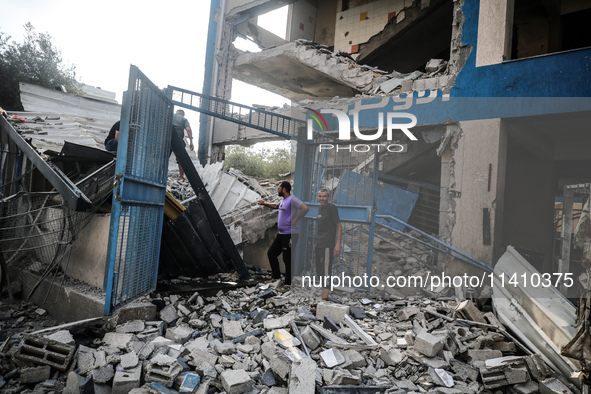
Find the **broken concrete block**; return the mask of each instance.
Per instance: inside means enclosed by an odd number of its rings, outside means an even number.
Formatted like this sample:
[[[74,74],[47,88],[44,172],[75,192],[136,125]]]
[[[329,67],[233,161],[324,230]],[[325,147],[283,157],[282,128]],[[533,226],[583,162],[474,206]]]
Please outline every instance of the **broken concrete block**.
[[[282,357],[276,354],[270,359],[270,367],[273,371],[277,377],[283,381],[288,381],[288,376],[291,368],[289,363]]]
[[[159,315],[161,319],[162,320],[169,324],[175,320],[179,318],[178,313],[176,309],[171,305],[167,305],[160,311]]]
[[[215,370],[215,366],[205,361],[201,361],[190,365],[194,365],[195,369],[195,371],[204,377],[209,377],[213,379],[217,378],[218,373],[216,369]]]
[[[455,374],[458,378],[464,381],[470,380],[471,381],[476,381],[479,375],[479,370],[476,369],[466,364],[456,360],[451,361],[451,367]]]
[[[141,349],[137,354],[139,359],[141,360],[145,360],[149,358],[153,352],[155,348],[154,344],[151,342],[147,342],[149,343],[145,343]]]
[[[261,348],[261,352],[263,356],[269,360],[276,354],[277,349],[275,344],[271,342],[267,342],[262,344]]]
[[[91,374],[84,378],[74,372],[70,372],[66,382],[66,386],[63,391],[63,394],[94,394],[94,384],[93,379]]]
[[[183,372],[178,375],[174,382],[174,386],[179,392],[184,393],[193,393],[200,381],[200,376],[193,372]]]
[[[351,371],[340,369],[335,369],[331,380],[329,385],[359,385],[361,381],[361,373],[358,371]]]
[[[231,340],[235,338],[244,334],[244,332],[242,329],[240,321],[223,319],[222,324],[222,332],[225,340]]]
[[[227,355],[235,353],[236,349],[235,348],[235,344],[231,342],[219,342],[221,343],[216,343],[214,346],[214,350],[220,354],[223,355]]]
[[[388,332],[384,332],[379,334],[378,333],[378,338],[382,341],[387,341],[391,339],[393,335],[393,334]]]
[[[228,394],[239,394],[248,392],[252,390],[254,386],[254,383],[248,374],[243,370],[231,370],[225,371],[221,374],[221,379],[222,385]]]
[[[275,318],[268,318],[264,320],[263,325],[266,330],[272,330],[280,328],[284,328],[288,326],[290,321],[294,319],[296,315],[294,310],[282,316]]]
[[[144,331],[145,327],[145,322],[142,320],[133,320],[127,322],[122,325],[121,325],[116,328],[116,332],[123,333],[138,333]]]
[[[482,314],[476,307],[471,300],[464,300],[457,306],[455,310],[455,314],[465,320],[470,320],[481,323],[487,323]]]
[[[233,343],[238,343],[243,341],[250,337],[255,336],[262,335],[264,331],[263,331],[262,327],[257,329],[253,330],[235,337],[232,340]]]
[[[161,383],[167,387],[171,387],[176,377],[182,372],[182,368],[176,359],[165,355],[159,354],[151,359],[148,364],[145,377],[146,382]]]
[[[329,368],[342,364],[346,361],[345,357],[340,350],[335,348],[331,348],[320,353],[320,355],[326,366]]]
[[[74,353],[75,347],[45,338],[28,335],[24,335],[16,351],[14,357],[18,359],[31,362],[40,365],[47,365],[61,371],[66,370]]]
[[[195,339],[188,342],[184,344],[184,347],[190,352],[194,351],[195,350],[205,351],[210,347],[210,343],[207,339],[206,337],[199,337]]]
[[[525,361],[529,371],[534,379],[538,380],[543,379],[551,375],[552,371],[543,360],[540,354],[535,354],[530,356],[525,357]]]
[[[405,356],[399,349],[396,349],[385,346],[385,347],[381,348],[379,352],[379,356],[381,360],[383,360],[386,365],[391,366],[397,366],[401,362],[402,362]]]
[[[416,337],[414,341],[414,348],[419,352],[423,354],[428,357],[435,357],[443,348],[443,342],[441,337],[438,337],[424,331],[421,331]]]
[[[140,387],[140,383],[142,367],[141,365],[136,366],[138,367],[127,369],[124,371],[117,370],[113,379],[112,390],[112,394],[125,394],[129,393],[132,389]]]
[[[400,309],[397,313],[397,316],[398,320],[403,321],[408,320],[413,316],[420,312],[419,308],[412,306],[411,306],[404,308]]]
[[[493,350],[498,350],[504,353],[515,353],[516,351],[516,347],[515,343],[511,342],[499,341],[494,343],[492,347]]]
[[[95,358],[93,352],[79,351],[77,357],[77,364],[78,370],[80,374],[85,375],[93,369],[95,368]]]
[[[301,360],[293,362],[291,366],[291,370],[289,382],[289,393],[311,394],[315,394],[315,380],[311,377],[316,375],[316,370],[317,366],[315,361],[309,358],[302,358]]]
[[[271,301],[275,307],[278,307],[283,306],[288,304],[290,300],[289,297],[279,296],[273,297]]]
[[[265,394],[289,394],[288,388],[278,387],[271,387],[267,393]]]
[[[334,322],[338,323],[342,323],[345,315],[349,315],[349,306],[345,305],[337,304],[329,302],[319,302],[317,306],[317,310],[316,315],[317,319],[324,320],[325,316],[330,317]]]
[[[145,322],[157,320],[157,309],[156,305],[149,302],[135,302],[118,310],[115,315],[117,319],[118,324],[122,324],[129,321],[136,320],[145,321]]]
[[[108,332],[104,336],[102,341],[105,345],[115,347],[124,350],[127,348],[127,344],[133,340],[134,336],[133,334]]]
[[[177,343],[183,344],[187,342],[193,335],[194,331],[188,324],[183,324],[166,330],[166,338],[171,340]]]
[[[401,92],[408,92],[412,91],[413,87],[413,81],[412,79],[408,79],[401,82],[400,87],[401,85]]]
[[[108,364],[98,368],[94,369],[92,372],[93,379],[95,383],[101,384],[106,383],[112,379],[113,379],[114,375],[115,374],[113,365],[109,364]]]
[[[68,330],[61,330],[49,335],[46,335],[45,338],[68,345],[75,345],[75,341],[74,338]]]
[[[573,392],[562,382],[555,378],[549,378],[538,381],[539,385],[539,392],[542,394],[572,394]]]
[[[349,349],[344,352],[346,357],[350,362],[351,363],[347,368],[359,369],[364,367],[368,364],[364,356],[362,355],[358,351],[351,349]]]
[[[443,64],[443,59],[430,59],[427,63],[425,67],[426,72],[433,72],[437,71],[439,67]]]
[[[512,386],[509,391],[514,394],[535,394],[540,392],[539,389],[539,385],[537,382],[533,381],[529,381],[524,383],[518,384]]]
[[[309,349],[312,350],[316,349],[321,343],[320,339],[316,333],[308,326],[306,326],[301,332],[301,336],[304,341],[304,342]]]
[[[51,368],[47,365],[45,366],[34,367],[26,368],[21,368],[20,373],[20,382],[24,384],[35,383],[42,382],[50,378]]]
[[[215,365],[218,359],[218,356],[214,354],[210,353],[206,351],[195,350],[190,353],[191,360],[193,361],[189,361],[190,366],[191,365],[197,365],[201,363],[202,362],[206,362],[212,366],[216,366]]]
[[[243,354],[248,354],[253,352],[254,350],[254,346],[246,344],[238,344],[236,347],[237,351]]]
[[[480,362],[484,363],[486,360],[500,358],[502,357],[502,352],[497,350],[485,349],[469,349],[466,354],[466,361],[470,364],[474,365],[474,363]]]
[[[127,369],[135,368],[138,364],[139,360],[138,356],[133,352],[131,352],[125,354],[121,356],[120,363],[122,368]]]

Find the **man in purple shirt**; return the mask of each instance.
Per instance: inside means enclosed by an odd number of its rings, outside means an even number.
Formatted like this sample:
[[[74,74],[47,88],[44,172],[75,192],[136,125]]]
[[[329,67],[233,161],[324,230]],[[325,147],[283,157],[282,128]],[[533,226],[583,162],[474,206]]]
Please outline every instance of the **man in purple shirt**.
[[[285,180],[278,187],[278,195],[284,199],[278,204],[268,203],[263,200],[258,201],[258,205],[264,205],[273,209],[279,209],[278,222],[278,227],[279,231],[267,253],[272,271],[272,275],[274,279],[280,279],[280,270],[278,256],[282,254],[285,267],[285,276],[284,285],[291,285],[292,272],[291,265],[291,248],[290,241],[295,247],[299,233],[297,226],[297,222],[306,215],[310,208],[296,197],[291,195],[291,184]],[[292,218],[292,212],[299,211],[296,216]]]

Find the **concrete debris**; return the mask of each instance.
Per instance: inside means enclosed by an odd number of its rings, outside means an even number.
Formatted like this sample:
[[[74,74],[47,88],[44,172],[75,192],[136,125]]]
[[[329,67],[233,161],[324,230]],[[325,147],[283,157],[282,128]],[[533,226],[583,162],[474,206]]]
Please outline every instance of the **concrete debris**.
[[[20,379],[21,383],[29,384],[30,383],[37,383],[42,382],[50,378],[51,368],[48,366],[41,366],[39,367],[21,368],[20,373]]]
[[[476,393],[481,392],[530,393],[568,393],[577,391],[547,366],[539,355],[525,355],[501,326],[478,323],[480,317],[491,323],[488,306],[444,297],[439,299],[419,297],[370,299],[367,293],[333,293],[340,303],[318,301],[318,294],[297,286],[278,288],[253,284],[248,287],[190,296],[152,294],[149,299],[159,306],[161,319],[176,316],[170,322],[132,319],[117,325],[115,319],[90,322],[101,329],[82,342],[78,334],[72,335],[74,346],[37,335],[22,335],[22,340],[9,342],[0,354],[2,391],[14,393],[26,390],[83,393],[93,392],[132,393],[224,392],[229,393],[257,392],[261,393],[374,392]],[[54,340],[61,336],[71,343],[67,331],[51,334]],[[332,321],[333,331],[322,327],[323,321]],[[290,299],[288,303],[275,302],[279,299]]]

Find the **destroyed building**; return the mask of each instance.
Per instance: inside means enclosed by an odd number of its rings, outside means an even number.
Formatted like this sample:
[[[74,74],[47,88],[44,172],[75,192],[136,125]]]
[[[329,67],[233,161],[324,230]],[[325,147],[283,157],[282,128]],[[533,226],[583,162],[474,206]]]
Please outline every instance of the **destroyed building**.
[[[588,327],[578,338],[574,304],[582,271],[580,249],[571,246],[572,228],[591,192],[591,171],[589,34],[584,28],[591,5],[582,0],[516,1],[460,0],[335,0],[321,1],[213,0],[212,5],[205,82],[202,94],[170,86],[163,93],[133,67],[130,88],[139,102],[148,97],[146,107],[98,103],[101,119],[91,119],[81,103],[71,103],[59,118],[52,111],[23,114],[29,125],[12,134],[3,122],[2,144],[19,159],[3,156],[3,217],[17,217],[11,226],[20,242],[6,258],[12,264],[37,242],[58,233],[50,254],[28,262],[21,289],[62,321],[76,320],[58,310],[78,309],[77,320],[118,311],[116,319],[94,325],[95,339],[83,344],[71,332],[52,335],[36,326],[30,337],[19,332],[2,343],[13,363],[0,382],[15,392],[22,389],[86,391],[89,386],[115,392],[166,392],[170,389],[206,392],[354,392],[358,389],[374,392],[574,392],[587,389],[571,373],[584,369],[578,357],[564,357],[560,352],[576,338],[588,345]],[[173,293],[186,278],[238,271],[222,278],[233,280],[253,274],[265,247],[234,249],[234,245],[253,244],[272,233],[274,215],[253,203],[266,192],[239,173],[219,171],[225,145],[253,143],[278,138],[291,139],[295,158],[294,191],[312,209],[302,224],[304,237],[297,247],[296,275],[311,274],[318,188],[328,188],[344,222],[343,257],[334,264],[338,274],[376,276],[481,274],[492,281],[482,286],[394,286],[380,292],[351,292],[312,308],[319,297],[300,288],[278,289],[279,284],[250,283],[243,288],[207,294],[204,289],[185,298]],[[100,136],[121,115],[130,136],[138,125],[164,128],[172,104],[202,113],[198,160],[205,166],[186,173],[193,182],[173,198],[165,197],[166,176],[158,165],[144,173],[140,157],[92,157],[84,147],[100,147]],[[292,105],[284,108],[247,107],[230,101],[233,78],[290,98]],[[29,148],[27,133],[35,135],[33,148],[52,150],[51,141],[72,124],[84,129],[82,146],[66,146],[44,165]],[[257,17],[283,6],[289,6],[286,34],[280,38],[257,24]],[[539,279],[554,272],[562,276],[550,286],[504,286],[498,281],[516,274]],[[168,287],[128,309],[122,307],[155,288],[157,267],[166,269]],[[388,113],[411,114],[416,121],[409,132],[385,130],[396,118]],[[245,37],[262,47],[259,53],[242,52],[233,45],[235,37]],[[89,209],[112,197],[111,214]],[[67,275],[46,279],[57,261]],[[129,153],[147,141],[128,138]],[[494,299],[494,312],[475,296]],[[148,144],[171,144],[170,139],[150,140]],[[76,279],[101,290],[93,294]],[[164,161],[162,153],[154,153],[155,165]],[[336,112],[349,118],[346,130]],[[107,247],[91,249],[98,241]]]

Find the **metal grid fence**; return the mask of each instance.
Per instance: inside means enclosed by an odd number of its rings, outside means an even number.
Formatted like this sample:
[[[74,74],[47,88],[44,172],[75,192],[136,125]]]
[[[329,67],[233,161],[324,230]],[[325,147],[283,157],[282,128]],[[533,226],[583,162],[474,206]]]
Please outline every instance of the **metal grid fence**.
[[[168,158],[170,154],[170,142],[172,130],[172,103],[137,67],[131,66],[128,89],[123,101],[117,163],[115,171],[116,185],[114,189],[108,252],[104,286],[106,290],[105,315],[110,314],[113,309],[121,306],[154,289],[156,285],[167,176]]]
[[[93,217],[94,211],[82,212],[75,212],[62,198],[57,192],[21,192],[2,200],[0,204],[0,250],[3,254],[4,260],[7,265],[23,267],[34,264],[41,268],[41,279],[54,278],[59,274],[60,268],[66,271],[70,262],[69,253],[77,236]],[[35,287],[28,297],[35,291]]]
[[[317,193],[322,188],[328,189],[331,195],[330,202],[338,206],[342,225],[342,252],[340,257],[335,258],[331,275],[360,276],[366,274],[371,275],[373,247],[373,225],[371,219],[371,207],[373,206],[377,172],[377,150],[359,151],[345,149],[337,151],[336,147],[329,149],[320,149],[320,144],[334,143],[334,139],[316,132],[314,143],[300,145],[297,159],[303,163],[300,185],[296,182],[296,196],[313,207],[317,207]],[[317,232],[317,221],[313,218],[302,220],[298,244],[295,271],[297,275],[316,276],[314,261],[314,248]],[[348,172],[358,174],[360,179],[348,176]]]

